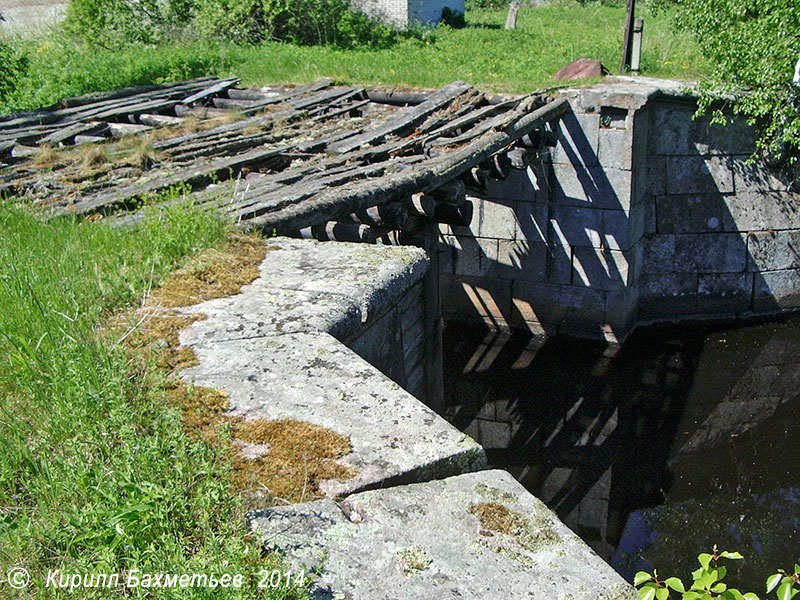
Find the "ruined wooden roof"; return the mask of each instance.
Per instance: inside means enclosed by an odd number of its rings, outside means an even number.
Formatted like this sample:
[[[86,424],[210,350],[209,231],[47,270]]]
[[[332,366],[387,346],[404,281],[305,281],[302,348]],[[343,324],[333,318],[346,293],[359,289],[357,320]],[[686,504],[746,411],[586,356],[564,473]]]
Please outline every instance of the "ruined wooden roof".
[[[548,103],[540,94],[509,98],[492,98],[459,81],[433,92],[405,93],[336,85],[329,79],[294,88],[240,89],[236,79],[204,79],[173,84],[121,90],[105,94],[68,99],[49,109],[0,116],[0,191],[23,198],[49,215],[76,214],[94,218],[123,213],[135,221],[142,198],[177,185],[200,206],[219,211],[248,226],[287,232],[348,218],[353,213],[411,198],[415,194],[433,194],[466,177],[475,186],[488,176],[502,176],[503,167],[496,159],[493,170],[489,161],[515,144],[542,145],[543,136],[531,135],[566,110],[566,100]],[[424,211],[417,202],[417,213],[433,212],[429,204]]]

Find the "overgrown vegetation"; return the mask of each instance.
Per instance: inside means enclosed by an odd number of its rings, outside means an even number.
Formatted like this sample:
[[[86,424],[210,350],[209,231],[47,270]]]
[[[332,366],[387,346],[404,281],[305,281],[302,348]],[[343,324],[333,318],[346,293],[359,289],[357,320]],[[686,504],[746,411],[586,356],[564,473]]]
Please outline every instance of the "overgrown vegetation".
[[[506,9],[475,9],[467,11],[465,28],[457,29],[441,25],[435,29],[416,29],[407,36],[396,36],[390,44],[361,45],[345,49],[335,45],[301,45],[265,40],[259,43],[229,43],[215,38],[201,39],[187,27],[176,40],[149,45],[139,42],[118,43],[106,49],[87,44],[64,33],[15,43],[15,47],[28,58],[28,67],[0,103],[0,112],[50,105],[63,97],[119,87],[209,75],[242,77],[245,86],[292,82],[305,83],[327,75],[345,83],[418,87],[441,87],[459,78],[491,91],[527,92],[553,85],[552,75],[568,62],[586,56],[599,59],[612,68],[619,63],[625,15],[624,2],[581,4],[573,0],[557,0],[538,7],[525,6],[519,12],[517,30],[504,31]],[[653,15],[645,9],[646,29],[642,63],[644,75],[693,79],[709,68],[688,33],[674,35],[670,11]]]
[[[697,558],[700,567],[692,572],[692,583],[688,586],[679,578],[674,576],[660,579],[657,571],[650,573],[642,571],[635,573],[634,584],[639,587],[638,594],[639,600],[668,600],[675,592],[681,600],[759,600],[759,596],[753,592],[744,592],[732,587],[724,581],[729,569],[721,563],[721,559],[740,560],[744,557],[739,552],[720,551],[715,544],[711,553],[700,553]],[[779,570],[766,579],[765,589],[767,594],[774,592],[779,600],[790,600],[800,593],[800,565],[795,564],[793,571]]]
[[[243,574],[246,582],[241,589],[205,588],[158,590],[158,598],[296,598],[300,588],[257,589],[259,571],[279,567],[273,558],[262,559],[259,547],[248,540],[240,501],[232,491],[232,465],[223,450],[187,435],[182,427],[181,408],[166,401],[171,384],[155,363],[131,352],[109,320],[121,307],[135,303],[192,253],[221,244],[229,230],[219,220],[180,206],[153,211],[138,229],[122,229],[68,219],[43,222],[7,205],[1,205],[0,214],[0,355],[4,358],[0,378],[0,565],[4,577],[11,567],[28,569],[33,585],[19,592],[21,597],[73,597],[75,592],[42,587],[49,570],[84,574],[145,572]],[[107,598],[120,592],[104,589],[79,591],[82,598]]]
[[[701,83],[701,108],[712,112],[718,121],[724,121],[718,101],[728,104],[726,95],[735,94],[736,100],[731,106],[734,113],[746,115],[752,122],[762,125],[763,134],[760,143],[763,148],[771,147],[772,154],[785,154],[789,146],[800,149],[800,85],[791,85],[795,67],[800,55],[800,6],[796,0],[757,0],[746,2],[739,0],[654,0],[655,5],[675,12],[675,22],[680,29],[690,33],[698,40],[701,50],[711,66],[708,76]]]

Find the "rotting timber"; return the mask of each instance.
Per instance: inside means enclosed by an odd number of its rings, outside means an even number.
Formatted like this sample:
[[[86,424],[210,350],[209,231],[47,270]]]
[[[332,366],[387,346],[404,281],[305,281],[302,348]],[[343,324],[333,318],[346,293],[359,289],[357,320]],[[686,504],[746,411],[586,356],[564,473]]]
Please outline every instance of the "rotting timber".
[[[510,98],[490,97],[459,81],[426,93],[369,90],[360,87],[336,86],[328,79],[293,88],[239,89],[237,79],[206,79],[67,99],[52,108],[0,117],[0,191],[25,198],[48,216],[70,214],[128,222],[140,220],[142,199],[178,185],[203,209],[221,211],[245,228],[320,239],[391,243],[417,243],[426,223],[468,224],[472,214],[465,187],[482,187],[489,178],[505,178],[511,161],[505,156],[517,145],[535,153],[552,139],[547,127],[570,106],[564,98],[550,102],[540,93]]]

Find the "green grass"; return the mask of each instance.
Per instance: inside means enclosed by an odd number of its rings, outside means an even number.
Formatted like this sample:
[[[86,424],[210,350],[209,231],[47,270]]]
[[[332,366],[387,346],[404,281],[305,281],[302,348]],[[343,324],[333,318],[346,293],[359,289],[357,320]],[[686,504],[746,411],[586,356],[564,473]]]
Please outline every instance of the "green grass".
[[[158,591],[157,598],[273,598],[296,597],[281,590],[257,590],[250,576],[276,566],[275,560],[262,561],[257,545],[247,542],[242,510],[227,480],[229,468],[220,450],[192,440],[182,433],[180,413],[165,400],[163,375],[132,360],[130,354],[99,328],[113,311],[136,302],[187,256],[222,242],[229,231],[220,221],[180,207],[154,212],[139,229],[119,230],[101,224],[59,219],[45,223],[7,205],[0,205],[0,367],[0,581],[12,567],[27,569],[35,584],[19,594],[22,598],[115,597],[120,592],[43,589],[49,569],[83,573],[124,573],[136,568],[148,573],[243,573],[246,583],[240,591],[203,589]],[[0,596],[9,598],[10,587],[2,583]]]
[[[625,4],[556,0],[548,5],[520,9],[517,30],[504,31],[505,10],[475,10],[467,13],[467,27],[457,30],[441,27],[418,39],[406,39],[389,48],[380,50],[342,50],[330,47],[303,47],[278,43],[243,46],[209,42],[153,47],[133,46],[119,50],[89,50],[58,35],[45,40],[28,40],[22,44],[30,60],[29,75],[21,80],[0,109],[6,111],[46,105],[66,96],[136,84],[176,80],[210,74],[241,77],[246,85],[311,81],[327,75],[345,83],[418,87],[440,87],[459,78],[490,91],[524,92],[553,86],[552,75],[562,66],[582,56],[600,59],[614,74],[619,68],[625,13]],[[655,15],[640,7],[639,14],[645,18],[642,76],[693,79],[709,70],[693,39],[671,30],[672,15],[666,12]]]

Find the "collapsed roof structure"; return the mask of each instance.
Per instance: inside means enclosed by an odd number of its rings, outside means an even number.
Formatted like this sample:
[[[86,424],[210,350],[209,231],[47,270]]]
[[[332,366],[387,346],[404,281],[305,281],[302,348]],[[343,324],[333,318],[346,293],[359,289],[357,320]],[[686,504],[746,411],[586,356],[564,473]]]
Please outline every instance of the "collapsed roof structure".
[[[95,219],[109,216],[122,222],[138,221],[143,213],[142,204],[161,191],[177,187],[203,209],[219,211],[246,228],[323,239],[393,243],[407,243],[426,221],[468,224],[472,213],[464,188],[483,186],[489,178],[504,178],[513,160],[525,160],[515,145],[534,152],[555,141],[547,123],[557,119],[569,106],[566,98],[549,102],[542,93],[511,97],[488,96],[459,81],[433,92],[404,92],[335,85],[328,79],[292,88],[241,89],[237,79],[204,79],[172,84],[134,88],[64,100],[51,108],[0,117],[0,192],[24,198],[48,215],[73,214]]]

